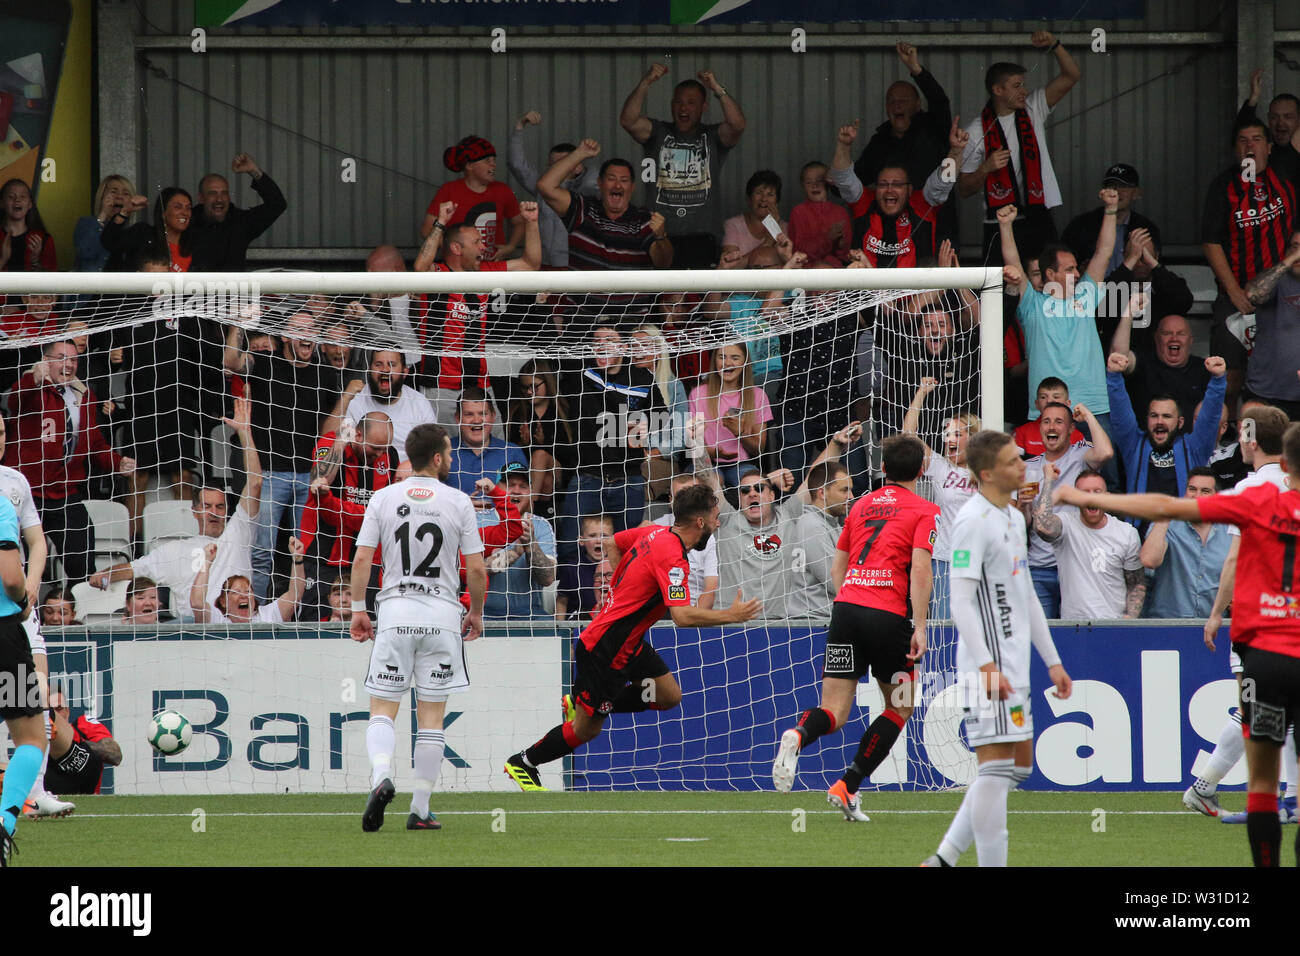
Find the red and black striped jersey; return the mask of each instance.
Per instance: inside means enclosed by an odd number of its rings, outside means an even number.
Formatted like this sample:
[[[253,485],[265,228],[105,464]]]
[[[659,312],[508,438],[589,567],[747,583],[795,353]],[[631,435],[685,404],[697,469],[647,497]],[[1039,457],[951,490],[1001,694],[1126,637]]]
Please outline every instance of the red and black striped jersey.
[[[469,385],[485,389],[488,385],[485,355],[488,294],[447,293],[428,297],[425,312],[417,327],[422,346],[432,352],[441,353],[436,359],[424,361],[426,375],[431,373],[433,387],[458,391]],[[506,271],[508,263],[484,260],[479,265],[479,272]],[[442,262],[436,264],[434,271],[445,273],[452,271]]]
[[[367,505],[375,492],[393,483],[399,460],[396,450],[391,446],[373,462],[368,462],[352,442],[345,448],[333,484],[317,495],[310,495],[302,513],[299,535],[309,555],[337,568],[347,568],[353,561],[355,538],[361,528]],[[335,441],[335,432],[328,432],[319,440],[313,455],[313,462],[323,461],[328,457]],[[382,555],[376,550],[376,565],[382,567]]]
[[[614,573],[609,591],[591,623],[578,638],[596,660],[616,670],[621,670],[633,656],[648,629],[663,617],[667,607],[692,605],[689,584],[690,571],[688,553],[682,541],[668,526],[629,529],[614,535],[615,544],[622,556]]]
[[[1222,247],[1233,275],[1242,286],[1283,259],[1293,229],[1296,224],[1296,185],[1270,166],[1257,176],[1254,182],[1243,181],[1241,168],[1233,166],[1217,176],[1211,184],[1206,197],[1202,225],[1202,242],[1216,244]]]

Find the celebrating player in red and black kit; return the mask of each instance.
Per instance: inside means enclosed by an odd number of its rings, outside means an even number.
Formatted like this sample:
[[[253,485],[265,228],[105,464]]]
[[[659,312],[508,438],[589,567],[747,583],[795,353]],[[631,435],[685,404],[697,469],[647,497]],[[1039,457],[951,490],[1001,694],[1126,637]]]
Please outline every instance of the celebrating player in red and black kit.
[[[1277,795],[1280,761],[1288,725],[1300,719],[1300,577],[1297,573],[1297,543],[1300,539],[1300,489],[1281,490],[1270,482],[1234,494],[1182,499],[1150,494],[1128,495],[1088,494],[1071,487],[1059,488],[1052,499],[1067,504],[1098,506],[1111,513],[1146,519],[1232,524],[1242,529],[1232,606],[1231,641],[1242,662],[1241,711],[1248,769],[1247,833],[1255,866],[1280,866],[1281,827]],[[1300,475],[1300,425],[1292,424],[1284,434],[1282,466],[1289,476]],[[1297,833],[1296,848],[1300,859],[1300,837]]]
[[[632,528],[614,536],[615,545],[622,555],[603,605],[575,644],[573,693],[564,697],[565,720],[531,747],[508,758],[504,770],[525,792],[542,790],[537,767],[573,753],[582,744],[597,737],[607,714],[672,709],[681,701],[681,689],[661,657],[644,637],[667,609],[676,627],[705,627],[746,622],[762,611],[759,600],[743,600],[739,589],[730,607],[719,610],[695,608],[689,588],[690,569],[688,556],[691,549],[702,551],[719,525],[719,505],[713,490],[699,484],[678,492],[673,499],[673,525]]]
[[[800,750],[820,737],[845,725],[860,680],[871,671],[884,694],[885,706],[861,738],[853,763],[828,791],[828,799],[851,821],[868,821],[860,807],[859,786],[885,758],[913,709],[914,666],[927,649],[926,627],[932,582],[931,560],[938,507],[915,494],[915,487],[926,453],[924,443],[912,436],[897,435],[884,440],[882,452],[886,485],[854,503],[839,539],[831,579],[840,583],[827,637],[820,707],[804,711],[797,726],[784,732],[773,768],[775,789],[786,793],[793,787]]]

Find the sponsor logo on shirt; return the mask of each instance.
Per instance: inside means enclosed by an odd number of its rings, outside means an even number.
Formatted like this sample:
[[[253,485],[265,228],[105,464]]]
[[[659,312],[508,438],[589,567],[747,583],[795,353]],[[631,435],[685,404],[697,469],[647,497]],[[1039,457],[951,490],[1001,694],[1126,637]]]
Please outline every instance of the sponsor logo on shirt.
[[[845,584],[866,587],[890,587],[894,581],[891,569],[852,569],[846,577]]]
[[[679,567],[672,567],[668,573],[668,578],[670,585],[679,585],[683,583],[685,579],[685,570]]]
[[[1011,707],[1009,711],[1012,723],[1018,727],[1023,727],[1025,723],[1025,719],[1024,710],[1022,705],[1016,705]]]
[[[932,530],[928,537],[928,541],[931,547],[933,547],[936,541],[937,537],[937,530]]]
[[[668,592],[669,601],[679,601],[686,600],[687,592],[685,585],[670,585]]]
[[[1259,613],[1261,617],[1276,619],[1300,618],[1300,597],[1282,594],[1271,594],[1267,592],[1261,592],[1259,600]]]
[[[955,550],[952,555],[953,563],[953,567],[958,568],[966,568],[970,567],[970,554],[969,550]]]
[[[409,505],[404,503],[399,505],[396,511],[398,518],[405,518],[409,516],[411,509]]]
[[[432,488],[419,486],[413,486],[406,489],[405,496],[414,501],[422,501],[430,499],[434,497],[436,491]]]
[[[761,533],[753,536],[751,552],[763,558],[770,558],[775,557],[779,554],[782,544],[780,537],[775,533]]]

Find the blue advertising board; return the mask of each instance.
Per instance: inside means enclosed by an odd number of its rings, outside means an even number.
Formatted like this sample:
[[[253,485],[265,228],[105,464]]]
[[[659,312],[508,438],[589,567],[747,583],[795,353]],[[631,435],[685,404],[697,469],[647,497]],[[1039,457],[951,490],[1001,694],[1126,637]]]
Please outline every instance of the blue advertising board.
[[[1226,627],[1214,653],[1205,649],[1199,624],[1056,626],[1052,633],[1075,688],[1069,700],[1056,700],[1041,662],[1033,658],[1031,711],[1035,735],[1035,770],[1025,789],[1078,790],[1180,790],[1189,785],[1205,762],[1236,698],[1236,684],[1229,672]],[[824,628],[732,628],[689,631],[659,626],[650,638],[673,670],[684,692],[681,706],[672,712],[612,715],[603,734],[573,757],[571,786],[576,789],[754,790],[771,788],[770,771],[778,740],[803,710],[818,705]],[[923,698],[886,763],[876,773],[871,784],[888,789],[933,789],[967,784],[974,772],[974,759],[965,742],[955,664],[955,631],[937,628],[919,680]],[[848,725],[811,746],[800,758],[798,788],[820,790],[836,780],[852,757],[852,750],[882,703],[878,690],[864,681]],[[1240,767],[1223,784],[1239,785],[1245,777]]]

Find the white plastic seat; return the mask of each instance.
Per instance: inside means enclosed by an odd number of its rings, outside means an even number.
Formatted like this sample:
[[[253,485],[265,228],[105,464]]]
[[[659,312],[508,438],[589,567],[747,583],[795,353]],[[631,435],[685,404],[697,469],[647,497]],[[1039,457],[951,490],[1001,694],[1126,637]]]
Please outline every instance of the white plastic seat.
[[[152,551],[160,544],[168,541],[188,538],[197,536],[199,532],[198,524],[189,502],[172,500],[146,504],[143,514],[143,532],[146,544],[146,551]]]
[[[121,503],[108,500],[88,499],[83,502],[95,534],[95,548],[92,555],[98,571],[115,564],[132,561],[130,518],[128,509]]]

